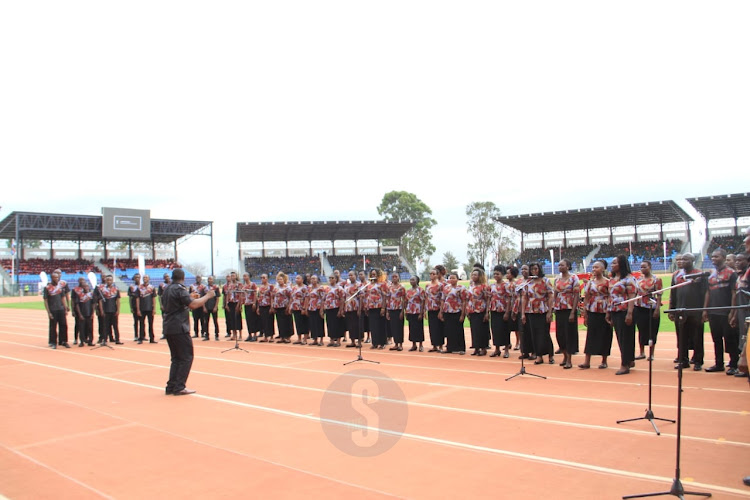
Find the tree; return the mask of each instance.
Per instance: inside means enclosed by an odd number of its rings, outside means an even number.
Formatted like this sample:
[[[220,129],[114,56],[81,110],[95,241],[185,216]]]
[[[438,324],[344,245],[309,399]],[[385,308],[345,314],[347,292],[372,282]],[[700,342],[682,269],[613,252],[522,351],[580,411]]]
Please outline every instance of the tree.
[[[199,276],[207,276],[207,266],[203,263],[191,263],[186,265],[183,267],[195,276],[201,275]]]
[[[437,222],[431,218],[432,210],[413,193],[402,191],[392,191],[385,194],[377,210],[379,215],[388,221],[410,219],[416,221],[415,226],[398,240],[385,240],[384,244],[399,244],[403,258],[416,270],[416,260],[430,256],[436,251],[432,241],[431,229]]]
[[[453,269],[459,269],[459,263],[456,257],[449,251],[443,254],[443,264],[449,274]]]
[[[494,246],[495,242],[499,235],[498,224],[494,219],[500,216],[501,212],[497,206],[492,202],[473,202],[466,207],[466,214],[468,218],[467,225],[467,231],[474,241],[473,243],[469,243],[467,254],[469,260],[474,259],[481,264],[486,265],[487,257],[490,251]]]
[[[510,236],[509,232],[506,230],[506,226],[501,225],[499,231],[493,250],[495,261],[497,263],[509,264],[516,260],[519,254],[519,251],[514,241]]]

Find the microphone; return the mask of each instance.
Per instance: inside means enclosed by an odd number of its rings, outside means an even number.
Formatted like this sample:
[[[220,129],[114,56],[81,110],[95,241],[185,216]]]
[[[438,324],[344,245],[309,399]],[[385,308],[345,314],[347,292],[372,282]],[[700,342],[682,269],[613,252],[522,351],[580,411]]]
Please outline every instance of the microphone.
[[[537,276],[531,275],[527,277],[529,278],[527,279],[536,279],[541,277],[539,276]]]
[[[712,274],[711,271],[704,271],[704,272],[693,274],[689,274],[683,275],[683,278],[687,280],[694,280],[699,279],[704,277],[708,277]]]

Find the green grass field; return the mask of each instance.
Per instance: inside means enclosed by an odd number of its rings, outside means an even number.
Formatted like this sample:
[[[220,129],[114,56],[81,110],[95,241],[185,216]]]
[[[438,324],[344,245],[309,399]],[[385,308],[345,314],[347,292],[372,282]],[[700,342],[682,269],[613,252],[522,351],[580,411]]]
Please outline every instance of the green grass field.
[[[41,299],[38,301],[14,302],[11,298],[6,301],[0,302],[0,309],[6,308],[17,309],[27,309],[44,311],[44,305]],[[668,318],[666,313],[662,312],[659,332],[675,332],[674,325]],[[127,297],[121,300],[121,315],[130,315],[131,311]],[[662,311],[668,307],[669,302],[670,290],[664,293],[662,301]],[[219,307],[219,317],[224,318],[224,312],[223,308]],[[667,287],[668,283],[669,275],[665,276],[661,276]],[[157,303],[156,315],[160,315],[160,310]],[[460,282],[463,286],[468,286],[468,281]],[[465,327],[469,328],[468,320],[465,320]],[[408,282],[404,282],[404,286],[409,286]],[[425,282],[420,285],[424,286]],[[581,329],[585,328],[581,325]],[[425,325],[427,324],[425,319]]]

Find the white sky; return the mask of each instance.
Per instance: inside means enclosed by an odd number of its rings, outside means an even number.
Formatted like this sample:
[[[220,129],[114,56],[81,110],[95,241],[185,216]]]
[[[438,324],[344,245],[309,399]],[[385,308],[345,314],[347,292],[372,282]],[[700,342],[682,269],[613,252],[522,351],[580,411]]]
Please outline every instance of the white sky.
[[[396,189],[414,192],[434,210],[436,262],[450,249],[462,262],[466,257],[465,206],[473,201],[495,201],[504,215],[750,191],[750,66],[748,62],[750,2],[644,1],[451,2],[439,1],[156,1],[106,2],[98,1],[1,2],[0,13],[0,164],[3,174],[0,218],[15,210],[99,215],[102,206],[149,208],[153,218],[215,220],[216,273],[235,263],[235,222],[254,221],[379,219],[376,208],[385,192]],[[194,238],[179,247],[181,262],[209,261],[207,238]]]

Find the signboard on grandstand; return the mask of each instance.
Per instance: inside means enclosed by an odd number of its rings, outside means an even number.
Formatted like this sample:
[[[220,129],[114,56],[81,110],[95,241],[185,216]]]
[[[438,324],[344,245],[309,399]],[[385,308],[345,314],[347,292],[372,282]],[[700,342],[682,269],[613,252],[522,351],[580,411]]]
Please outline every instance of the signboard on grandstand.
[[[150,210],[145,210],[118,208],[102,207],[102,236],[107,239],[120,241],[133,240],[149,240],[151,236]]]

